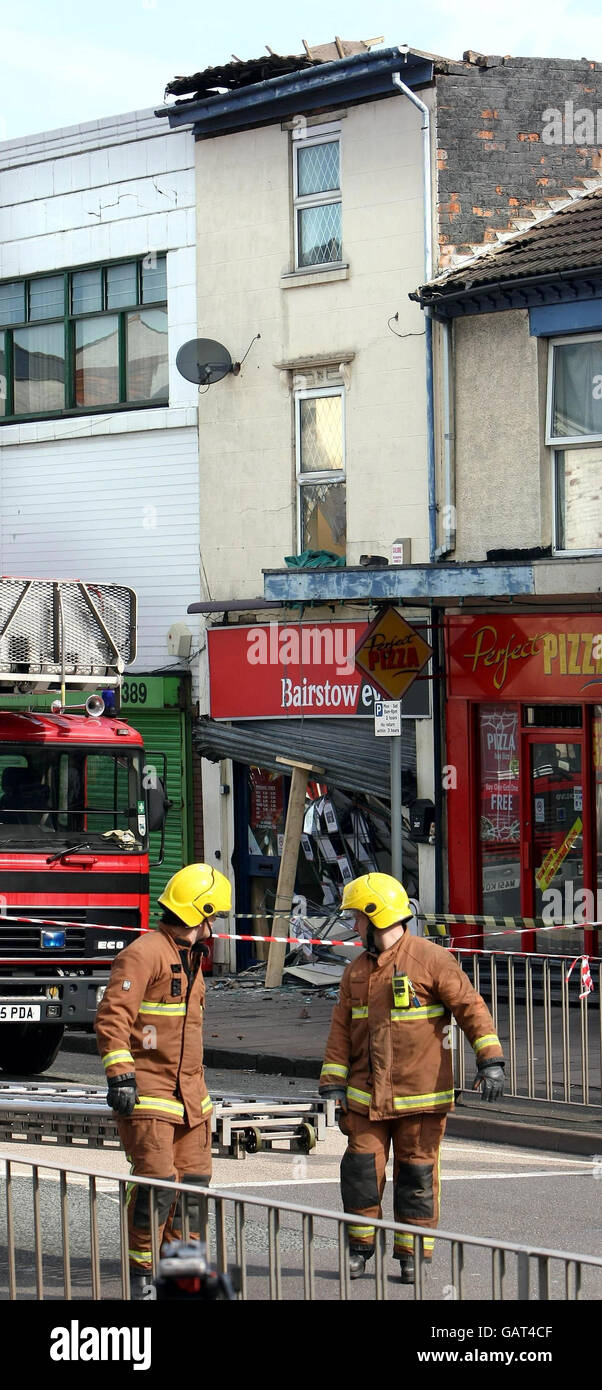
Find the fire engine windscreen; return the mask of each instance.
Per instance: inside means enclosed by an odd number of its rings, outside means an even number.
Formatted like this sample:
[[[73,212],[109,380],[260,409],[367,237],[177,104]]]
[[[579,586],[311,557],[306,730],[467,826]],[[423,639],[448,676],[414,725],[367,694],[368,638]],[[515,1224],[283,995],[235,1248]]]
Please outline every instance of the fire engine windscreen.
[[[83,745],[62,748],[48,745],[32,746],[0,743],[0,852],[27,846],[52,852],[83,844],[98,853],[128,850],[140,852],[147,847],[146,811],[143,787],[143,759],[141,751],[115,752]]]

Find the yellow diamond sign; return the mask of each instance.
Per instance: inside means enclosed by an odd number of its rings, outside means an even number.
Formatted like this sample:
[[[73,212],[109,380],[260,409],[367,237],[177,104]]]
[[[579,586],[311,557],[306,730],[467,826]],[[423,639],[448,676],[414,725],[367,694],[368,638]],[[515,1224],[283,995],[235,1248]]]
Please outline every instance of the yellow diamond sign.
[[[389,607],[376,619],[362,636],[356,649],[355,657],[356,667],[364,674],[371,684],[379,690],[389,699],[401,699],[432,656],[432,649],[422,636],[393,607]]]

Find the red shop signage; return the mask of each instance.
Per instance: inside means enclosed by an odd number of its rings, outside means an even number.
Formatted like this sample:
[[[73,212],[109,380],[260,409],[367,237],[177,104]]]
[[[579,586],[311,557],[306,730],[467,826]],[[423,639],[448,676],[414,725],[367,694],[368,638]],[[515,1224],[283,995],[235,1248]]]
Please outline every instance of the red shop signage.
[[[216,719],[249,719],[283,717],[318,717],[373,716],[375,701],[383,698],[355,665],[356,646],[369,625],[363,622],[291,623],[207,629],[210,694],[210,715]],[[423,717],[429,714],[428,680],[414,682],[403,702],[403,717]]]
[[[544,614],[515,617],[482,615],[474,618],[451,618],[446,621],[448,690],[450,695],[465,698],[554,699],[564,698],[602,701],[602,614],[564,615],[550,616]]]

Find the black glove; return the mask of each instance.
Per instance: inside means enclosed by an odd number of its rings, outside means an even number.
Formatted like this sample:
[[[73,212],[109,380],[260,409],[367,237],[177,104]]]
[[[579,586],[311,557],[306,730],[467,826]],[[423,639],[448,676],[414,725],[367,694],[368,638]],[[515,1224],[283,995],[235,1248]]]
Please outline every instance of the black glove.
[[[131,1073],[112,1077],[108,1079],[107,1104],[116,1112],[121,1115],[128,1116],[133,1112],[138,1094],[137,1092],[135,1075]]]
[[[344,1088],[328,1087],[320,1089],[320,1095],[326,1098],[334,1100],[336,1109],[340,1109],[346,1114],[348,1110],[348,1105],[346,1091]]]
[[[504,1060],[500,1058],[484,1059],[478,1062],[477,1075],[472,1089],[482,1088],[482,1099],[490,1102],[500,1100],[504,1092]]]

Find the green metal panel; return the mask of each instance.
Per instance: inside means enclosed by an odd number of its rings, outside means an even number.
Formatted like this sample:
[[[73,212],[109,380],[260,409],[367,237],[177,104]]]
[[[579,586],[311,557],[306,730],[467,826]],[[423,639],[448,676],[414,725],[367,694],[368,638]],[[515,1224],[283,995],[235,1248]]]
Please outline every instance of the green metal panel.
[[[122,714],[144,739],[146,764],[153,764],[153,753],[165,753],[167,766],[167,794],[172,803],[166,822],[164,859],[162,865],[150,869],[150,904],[151,922],[158,916],[156,901],[167,881],[188,859],[187,837],[185,743],[183,732],[184,715],[179,709],[145,710],[129,706]],[[160,833],[152,833],[150,837],[150,865],[159,857]],[[160,776],[163,759],[157,761]]]
[[[121,691],[121,717],[143,736],[146,762],[152,764],[152,753],[165,753],[167,763],[167,795],[173,804],[167,816],[165,836],[165,851],[163,863],[150,869],[150,900],[151,922],[160,915],[155,903],[168,878],[192,858],[192,750],[188,717],[185,707],[188,683],[182,676],[157,677],[126,673]],[[0,701],[0,707],[42,709],[49,710],[52,699],[57,699],[57,691],[23,695]],[[90,691],[67,690],[66,705],[81,705]],[[159,857],[160,833],[150,835],[150,864]],[[162,758],[159,762],[159,774],[162,766]],[[102,682],[97,693],[102,691]]]

